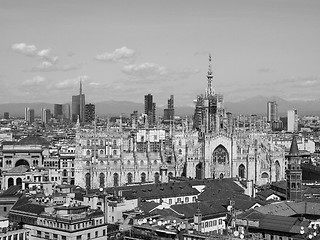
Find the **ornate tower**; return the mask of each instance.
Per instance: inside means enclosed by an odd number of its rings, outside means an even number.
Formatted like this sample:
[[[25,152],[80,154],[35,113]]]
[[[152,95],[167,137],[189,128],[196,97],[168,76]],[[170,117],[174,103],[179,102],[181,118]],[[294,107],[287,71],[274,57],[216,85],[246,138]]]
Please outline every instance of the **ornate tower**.
[[[287,200],[296,201],[301,201],[302,199],[302,179],[301,158],[299,152],[296,137],[294,134],[293,137],[292,141],[288,158],[288,167],[286,172],[287,180]]]

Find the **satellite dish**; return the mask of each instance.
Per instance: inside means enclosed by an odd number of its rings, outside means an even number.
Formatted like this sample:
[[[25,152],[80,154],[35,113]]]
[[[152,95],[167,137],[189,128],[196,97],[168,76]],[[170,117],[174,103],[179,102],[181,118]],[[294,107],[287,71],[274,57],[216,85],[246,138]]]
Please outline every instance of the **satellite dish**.
[[[103,190],[103,188],[99,188],[99,191],[102,192]]]
[[[234,236],[237,237],[239,236],[239,232],[238,231],[234,231]]]
[[[228,207],[227,205],[227,210],[230,212],[232,210],[232,206],[230,204]]]
[[[240,239],[244,239],[244,234],[240,234]]]

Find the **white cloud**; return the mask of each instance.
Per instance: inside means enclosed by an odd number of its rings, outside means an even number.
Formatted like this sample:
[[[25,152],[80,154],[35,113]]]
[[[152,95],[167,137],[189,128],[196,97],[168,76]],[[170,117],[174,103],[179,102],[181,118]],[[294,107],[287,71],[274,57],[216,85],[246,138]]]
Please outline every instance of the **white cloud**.
[[[37,49],[35,45],[28,45],[24,43],[17,43],[12,45],[12,49],[17,52],[28,56],[36,56],[37,54]]]
[[[27,87],[33,86],[37,86],[45,82],[47,80],[43,77],[41,76],[35,76],[34,78],[26,80],[23,82],[22,83],[23,86],[29,86]]]
[[[146,63],[139,64],[135,64],[129,65],[124,66],[122,71],[126,74],[130,75],[145,76],[149,76],[158,75],[163,76],[169,73],[166,67],[161,66],[157,64],[151,63],[146,62]]]
[[[61,66],[56,66],[56,65],[52,63],[47,61],[43,61],[37,66],[32,68],[31,71],[36,72],[45,72],[62,71],[69,71],[74,70],[79,68],[79,65],[73,64],[68,64]]]
[[[78,85],[79,87],[80,79],[84,82],[86,81],[90,78],[87,76],[80,76],[80,77],[72,79],[67,79],[58,83],[54,84],[53,86],[54,88],[62,90],[65,89],[77,88]]]
[[[56,56],[52,56],[50,55],[51,51],[51,49],[46,49],[38,50],[36,46],[34,45],[28,45],[25,43],[16,43],[11,46],[14,51],[21,54],[31,57],[34,57],[39,59],[40,60],[52,63],[52,64],[56,64],[57,60],[58,62],[58,57]]]
[[[114,51],[110,53],[106,52],[98,55],[95,57],[95,60],[101,61],[112,62],[117,62],[128,63],[133,61],[135,57],[135,51],[124,46],[122,47],[114,50]]]

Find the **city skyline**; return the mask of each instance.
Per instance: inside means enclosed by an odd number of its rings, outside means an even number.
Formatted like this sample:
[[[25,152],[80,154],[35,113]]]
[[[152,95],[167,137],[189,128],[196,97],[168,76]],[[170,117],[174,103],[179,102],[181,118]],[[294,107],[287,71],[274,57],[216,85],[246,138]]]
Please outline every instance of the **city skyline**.
[[[35,0],[26,2],[16,1],[0,1],[0,27],[2,34],[0,41],[0,57],[2,64],[0,68],[0,81],[2,85],[0,97],[0,103],[19,102],[38,102],[42,101],[54,103],[70,102],[72,95],[78,94],[79,78],[83,80],[85,94],[89,102],[97,102],[111,100],[142,102],[145,94],[151,93],[159,104],[163,106],[170,95],[174,95],[176,105],[192,105],[198,94],[203,94],[207,84],[208,54],[212,53],[213,87],[216,92],[224,94],[226,101],[233,102],[260,95],[269,97],[277,96],[290,100],[296,99],[303,100],[317,99],[320,88],[320,76],[317,64],[320,35],[318,29],[320,17],[317,13],[320,6],[318,1],[236,1],[176,1],[172,2],[148,1],[97,1],[93,4],[85,1],[52,2]]]

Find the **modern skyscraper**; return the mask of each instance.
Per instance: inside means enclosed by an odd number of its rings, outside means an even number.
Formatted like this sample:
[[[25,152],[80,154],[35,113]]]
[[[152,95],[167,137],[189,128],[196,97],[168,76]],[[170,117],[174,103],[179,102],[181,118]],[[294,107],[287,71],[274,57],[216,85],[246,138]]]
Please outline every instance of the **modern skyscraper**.
[[[85,122],[90,123],[92,123],[95,119],[95,105],[90,103],[88,104],[86,104],[85,107]]]
[[[153,102],[153,96],[150,94],[146,95],[145,96],[145,114],[149,115],[148,116],[148,122],[149,126],[153,126],[154,125],[156,121],[155,122],[156,113],[155,115],[156,107],[156,103]]]
[[[53,110],[54,108],[53,114],[54,118],[59,119],[61,119],[63,114],[62,113],[62,104],[54,104]]]
[[[43,109],[42,107],[41,112],[41,122],[45,124],[48,124],[50,121],[51,117],[51,113],[50,109]]]
[[[278,121],[278,106],[276,102],[277,101],[268,101],[267,104],[267,122],[271,123],[274,122]]]
[[[35,118],[35,114],[34,109],[29,108],[25,108],[25,121],[29,122],[28,123],[28,124],[32,124],[33,123]]]
[[[68,103],[64,104],[62,106],[62,115],[63,119],[68,120],[70,120],[70,104]]]
[[[133,129],[136,129],[138,126],[138,111],[136,110],[131,114],[130,115],[130,124]]]
[[[295,109],[291,110],[288,110],[287,115],[287,131],[290,132],[297,132],[298,130],[298,119],[297,110]]]
[[[9,117],[9,112],[4,112],[3,118],[5,119],[9,119],[10,115]]]
[[[298,148],[297,141],[295,136],[294,134],[292,141],[288,158],[288,167],[286,171],[287,185],[287,200],[296,201],[301,201],[302,199],[302,174],[301,163],[301,159]]]
[[[78,95],[72,96],[72,122],[77,122],[78,117],[79,115],[79,118],[80,122],[84,122],[85,118],[84,120],[85,101],[85,96],[82,92],[82,82],[80,79],[80,94]]]
[[[168,123],[174,121],[174,97],[172,94],[168,100],[168,105],[166,109],[164,109],[164,119],[163,119],[165,123]]]

